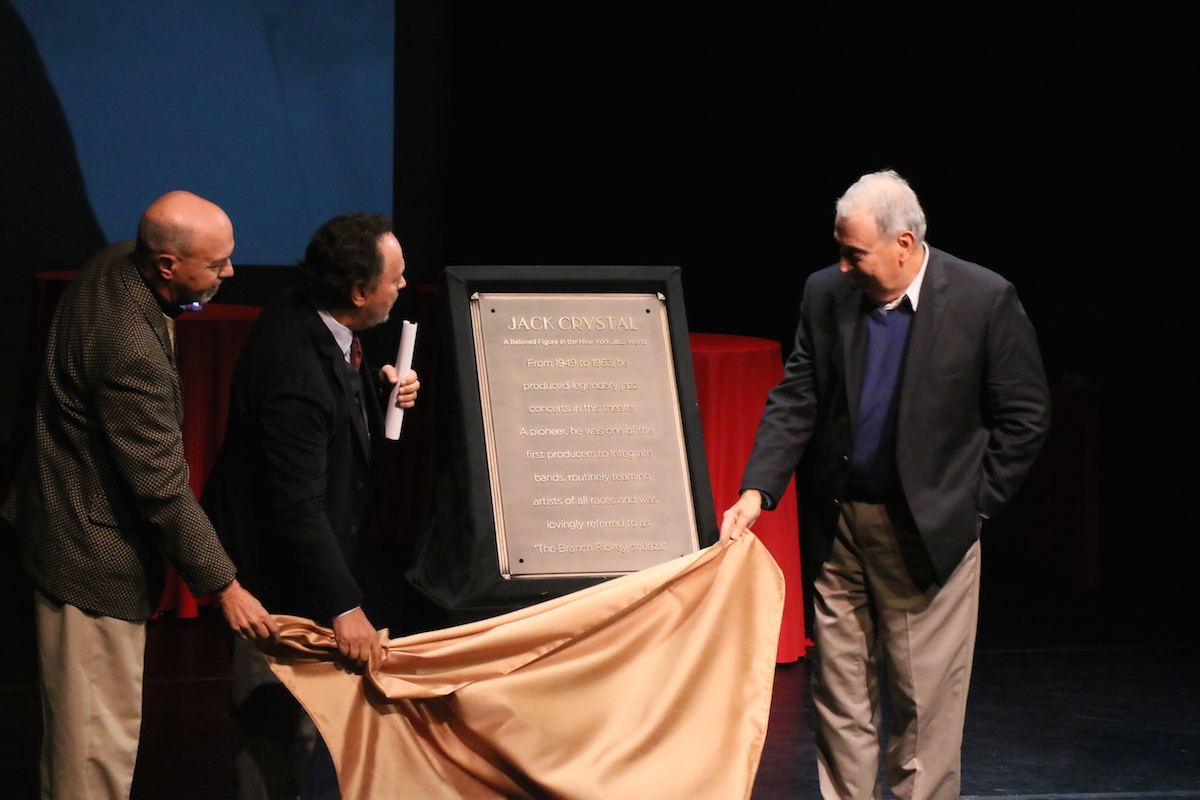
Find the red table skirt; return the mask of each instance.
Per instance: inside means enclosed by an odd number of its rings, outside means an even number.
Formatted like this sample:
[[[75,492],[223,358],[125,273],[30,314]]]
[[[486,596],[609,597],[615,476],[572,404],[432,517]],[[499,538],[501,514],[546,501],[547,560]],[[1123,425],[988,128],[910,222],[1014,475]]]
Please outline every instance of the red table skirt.
[[[723,512],[737,500],[743,471],[752,449],[759,420],[765,407],[767,393],[784,376],[781,349],[777,342],[758,338],[728,335],[692,333],[690,342],[712,491],[718,522]],[[802,587],[797,499],[793,479],[774,511],[764,513],[755,524],[754,533],[766,546],[784,573],[787,589],[777,662],[790,663],[804,656],[809,642],[806,636]]]
[[[179,373],[183,387],[184,405],[183,440],[190,473],[190,487],[199,498],[220,449],[227,420],[231,382],[238,355],[261,310],[256,307],[212,303],[197,312],[186,312],[176,319],[176,335]],[[171,565],[159,611],[169,611],[180,617],[196,617],[199,604],[216,606],[215,597],[194,598]]]

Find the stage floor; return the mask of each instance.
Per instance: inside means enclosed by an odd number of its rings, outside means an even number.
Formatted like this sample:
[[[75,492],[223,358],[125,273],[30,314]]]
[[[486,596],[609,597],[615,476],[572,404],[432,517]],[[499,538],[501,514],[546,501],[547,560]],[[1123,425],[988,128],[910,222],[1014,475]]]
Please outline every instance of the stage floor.
[[[964,739],[962,797],[1010,800],[1200,798],[1200,648],[1157,648],[1143,649],[982,650],[977,653]],[[779,667],[767,743],[753,796],[754,800],[814,800],[818,797],[806,664]]]
[[[964,797],[1007,799],[1200,798],[1200,647],[1150,643],[1138,645],[995,647],[983,642],[977,655],[964,746]],[[229,749],[226,721],[228,660],[221,621],[207,617],[196,620],[161,619],[150,624],[144,733],[133,795],[135,800],[226,800],[232,797],[227,769]],[[770,728],[753,800],[807,800],[817,797],[806,662],[779,667]],[[36,797],[36,753],[40,724],[36,684],[25,658],[9,649],[3,661],[6,679],[0,687],[0,796],[14,800]],[[307,800],[328,797],[329,769],[313,775]],[[401,786],[396,800],[405,800]]]

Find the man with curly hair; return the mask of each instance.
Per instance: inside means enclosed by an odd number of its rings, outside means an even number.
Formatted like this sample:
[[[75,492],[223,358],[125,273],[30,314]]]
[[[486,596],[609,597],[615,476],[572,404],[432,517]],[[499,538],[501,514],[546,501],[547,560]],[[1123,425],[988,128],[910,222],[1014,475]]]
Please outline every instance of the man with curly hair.
[[[398,405],[412,407],[420,384],[414,371],[400,377],[390,364],[373,375],[362,359],[357,333],[385,321],[404,283],[404,255],[387,217],[356,213],[337,216],[318,229],[306,251],[300,285],[282,292],[263,311],[242,350],[233,378],[227,434],[202,500],[245,582],[272,612],[308,617],[333,629],[341,652],[353,668],[363,669],[382,657],[381,637],[362,610],[363,594],[353,573],[354,556],[374,491],[384,436],[382,398],[399,381]],[[235,641],[233,658],[234,774],[239,798],[296,798],[318,735],[305,712],[274,677],[252,644]]]

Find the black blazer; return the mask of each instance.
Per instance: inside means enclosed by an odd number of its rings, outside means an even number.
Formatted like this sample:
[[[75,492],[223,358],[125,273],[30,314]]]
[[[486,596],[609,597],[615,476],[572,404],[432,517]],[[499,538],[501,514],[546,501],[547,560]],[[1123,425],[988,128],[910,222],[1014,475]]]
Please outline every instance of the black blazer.
[[[383,435],[383,417],[373,377],[365,364],[360,368],[366,411],[366,421],[354,398],[351,372],[338,345],[313,304],[300,288],[286,289],[265,308],[241,351],[232,384],[229,420],[223,444],[203,495],[203,504],[238,569],[239,581],[273,612],[300,615],[323,622],[362,603],[362,594],[352,573],[354,554],[374,490],[371,463],[378,458]]]
[[[94,613],[129,620],[148,619],[160,603],[166,573],[164,557],[173,562],[193,593],[204,596],[224,588],[234,579],[234,569],[191,491],[182,438],[182,392],[164,313],[131,260],[132,241],[111,245],[86,264],[61,298],[51,325],[44,369],[39,381],[34,438],[4,508],[4,515],[22,535],[22,566],[44,594]]]
[[[997,514],[1012,497],[1040,450],[1049,422],[1049,393],[1035,334],[1011,284],[993,272],[932,248],[910,333],[901,379],[896,442],[896,465],[903,497],[940,578],[945,581],[977,538],[980,518]],[[837,526],[837,505],[846,490],[855,416],[859,406],[866,341],[863,295],[835,265],[813,274],[806,284],[794,351],[786,366],[784,379],[771,391],[741,487],[760,489],[777,501],[801,458],[805,455],[806,538],[816,550],[807,556],[822,564]]]

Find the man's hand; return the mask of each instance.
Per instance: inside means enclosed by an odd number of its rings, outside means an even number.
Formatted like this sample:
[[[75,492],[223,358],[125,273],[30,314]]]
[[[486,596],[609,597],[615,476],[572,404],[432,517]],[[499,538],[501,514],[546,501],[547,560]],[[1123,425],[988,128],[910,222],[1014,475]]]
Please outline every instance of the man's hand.
[[[369,621],[361,608],[357,608],[338,617],[333,620],[333,629],[339,652],[360,668],[381,663],[384,655],[383,647],[378,633]]]
[[[742,494],[737,502],[724,513],[720,529],[720,537],[721,541],[739,538],[743,533],[748,532],[761,513],[762,507],[762,497],[759,491],[752,489],[747,489]]]
[[[396,368],[392,365],[385,365],[380,369],[379,380],[390,385],[399,384],[399,389],[396,400],[397,407],[408,409],[414,406],[420,386],[417,374],[414,370],[410,370],[400,381]]]
[[[222,611],[232,629],[244,640],[276,638],[278,634],[278,627],[274,619],[254,596],[242,587],[236,579],[227,587],[218,593],[217,597]]]

